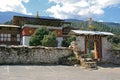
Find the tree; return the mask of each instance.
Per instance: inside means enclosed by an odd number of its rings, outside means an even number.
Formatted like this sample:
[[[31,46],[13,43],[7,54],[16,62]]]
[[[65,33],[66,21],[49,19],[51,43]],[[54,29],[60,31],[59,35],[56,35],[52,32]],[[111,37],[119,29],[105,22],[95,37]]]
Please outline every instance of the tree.
[[[49,35],[45,35],[42,41],[41,41],[43,46],[52,47],[56,47],[57,45],[56,35],[55,32],[50,32]]]
[[[11,20],[4,23],[4,24],[8,25],[12,25],[13,21]]]
[[[47,28],[43,27],[42,27],[38,29],[37,29],[34,34],[31,38],[29,44],[31,46],[35,46],[42,45],[41,42],[44,37],[44,35],[48,35],[49,34],[49,30]]]
[[[71,36],[63,40],[62,45],[62,46],[67,47],[69,46],[71,42],[76,40],[76,36]]]
[[[108,36],[108,41],[112,43],[112,49],[119,50],[120,50],[120,35],[117,35],[113,36]]]

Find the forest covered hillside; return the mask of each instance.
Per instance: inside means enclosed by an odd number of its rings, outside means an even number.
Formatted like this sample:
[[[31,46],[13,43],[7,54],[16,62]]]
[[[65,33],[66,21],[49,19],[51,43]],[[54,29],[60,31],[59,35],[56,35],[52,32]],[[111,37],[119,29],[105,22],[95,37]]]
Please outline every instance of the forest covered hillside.
[[[116,23],[106,22],[101,22],[93,21],[92,24],[92,29],[89,29],[88,25],[89,27],[89,22],[87,21],[83,21],[79,20],[81,21],[70,21],[71,23],[71,27],[78,28],[81,30],[89,30],[98,31],[102,31],[111,32],[116,34],[120,34],[120,23]]]
[[[103,22],[99,22],[95,21],[92,22],[92,28],[89,29],[89,22],[87,21],[72,21],[71,23],[71,27],[78,28],[81,30],[88,30],[97,31],[101,31],[110,32],[114,34],[114,36],[108,36],[108,40],[112,43],[112,49],[117,49],[118,50],[119,49],[120,51],[120,24],[118,23]]]

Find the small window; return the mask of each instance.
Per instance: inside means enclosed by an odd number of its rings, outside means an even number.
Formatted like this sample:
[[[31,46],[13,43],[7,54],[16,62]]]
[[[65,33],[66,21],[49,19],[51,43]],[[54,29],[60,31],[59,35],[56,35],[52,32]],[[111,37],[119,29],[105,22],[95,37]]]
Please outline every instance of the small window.
[[[11,37],[11,34],[8,34],[8,37]]]
[[[17,34],[17,37],[20,37],[20,34]]]
[[[0,40],[3,41],[3,38],[1,36]]]
[[[1,34],[1,37],[3,37],[3,34]]]
[[[6,40],[7,42],[7,38],[3,38],[5,42]]]
[[[17,38],[18,43],[20,40],[20,38]]]
[[[7,34],[4,34],[4,37],[7,37]]]
[[[11,38],[9,36],[8,41],[11,41]]]

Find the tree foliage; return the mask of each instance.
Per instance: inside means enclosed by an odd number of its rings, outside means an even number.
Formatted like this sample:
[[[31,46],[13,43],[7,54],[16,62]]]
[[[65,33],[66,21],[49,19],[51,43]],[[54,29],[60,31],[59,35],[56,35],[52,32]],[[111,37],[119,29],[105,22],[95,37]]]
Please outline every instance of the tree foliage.
[[[4,23],[4,24],[8,25],[12,25],[13,23],[13,21],[11,20]]]
[[[49,34],[49,30],[47,28],[43,27],[38,29],[37,29],[34,34],[31,38],[29,44],[31,46],[35,46],[42,45],[42,43],[41,42],[44,37],[44,36]]]
[[[108,42],[109,40],[112,44],[112,46],[114,49],[118,49],[119,48],[120,50],[120,23],[112,23],[108,22],[110,23],[105,22],[101,22],[93,21],[92,24],[93,28],[91,30],[94,31],[100,31],[111,32],[116,35],[114,36],[109,36],[108,38]],[[90,22],[86,21],[83,21],[79,22],[72,22],[72,26],[75,27],[79,28],[83,30],[90,30],[88,27],[89,26],[88,23]]]
[[[56,35],[55,32],[50,32],[47,28],[43,27],[38,29],[37,29],[34,34],[31,38],[29,44],[31,46],[36,46],[40,45],[50,47],[56,47],[57,45]]]
[[[55,32],[50,32],[49,34],[44,36],[43,40],[41,41],[43,46],[52,47],[56,47],[57,45],[56,35]]]
[[[108,36],[108,41],[112,43],[112,49],[117,49],[118,50],[119,49],[120,51],[120,35],[117,35],[113,36]]]
[[[62,46],[67,47],[69,46],[71,42],[76,40],[76,36],[71,36],[63,40],[62,45]]]

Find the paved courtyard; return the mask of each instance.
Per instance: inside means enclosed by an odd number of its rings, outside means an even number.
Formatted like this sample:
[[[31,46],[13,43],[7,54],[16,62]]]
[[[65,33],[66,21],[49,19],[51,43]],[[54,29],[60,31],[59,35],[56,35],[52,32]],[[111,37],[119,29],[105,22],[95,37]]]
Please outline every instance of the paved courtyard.
[[[97,70],[89,70],[83,69],[82,67],[76,66],[78,67],[72,66],[64,66],[58,65],[52,66],[48,66],[32,65],[34,66],[30,65],[0,65],[0,80],[120,80],[120,67],[99,67],[99,69]]]

